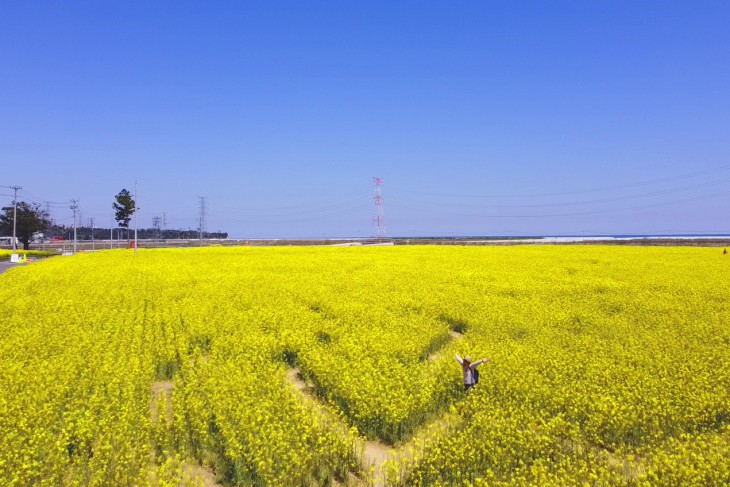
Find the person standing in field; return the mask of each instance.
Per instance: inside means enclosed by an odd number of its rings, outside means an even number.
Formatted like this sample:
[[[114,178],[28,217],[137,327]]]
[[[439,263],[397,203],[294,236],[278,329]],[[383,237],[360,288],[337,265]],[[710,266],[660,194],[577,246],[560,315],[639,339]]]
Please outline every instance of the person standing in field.
[[[478,381],[478,374],[477,367],[481,364],[487,362],[489,358],[484,358],[472,363],[472,358],[468,355],[462,359],[457,353],[456,355],[456,359],[462,367],[464,386],[464,390],[467,391],[475,385]]]

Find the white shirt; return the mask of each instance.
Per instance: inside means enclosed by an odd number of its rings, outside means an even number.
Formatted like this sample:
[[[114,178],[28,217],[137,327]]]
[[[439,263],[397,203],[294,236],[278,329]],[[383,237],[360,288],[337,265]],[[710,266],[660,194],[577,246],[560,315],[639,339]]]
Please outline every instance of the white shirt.
[[[469,367],[465,366],[463,359],[456,353],[456,359],[462,366],[464,380],[464,384],[475,384],[473,370],[479,365],[486,361],[483,359],[469,364]]]

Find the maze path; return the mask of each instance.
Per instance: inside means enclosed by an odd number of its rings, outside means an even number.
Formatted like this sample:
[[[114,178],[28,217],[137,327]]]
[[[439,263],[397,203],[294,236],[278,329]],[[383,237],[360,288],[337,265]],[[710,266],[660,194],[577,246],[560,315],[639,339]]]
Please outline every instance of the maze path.
[[[173,412],[172,395],[174,388],[174,382],[170,380],[158,380],[153,382],[151,389],[152,393],[152,398],[150,404],[150,417],[154,426],[162,420],[159,408],[159,401],[162,396],[165,409],[164,414],[164,421],[170,423],[173,418]],[[221,483],[217,482],[215,473],[208,467],[199,465],[191,461],[186,461],[182,466],[183,479],[190,481],[203,487],[222,487]],[[154,448],[150,453],[150,476],[155,478],[157,469],[156,458]]]
[[[373,440],[368,440],[361,445],[363,458],[361,460],[363,467],[363,471],[369,471],[373,472],[373,486],[384,486],[384,476],[382,473],[382,468],[385,461],[394,456],[393,448],[379,441]],[[332,416],[332,413],[321,403],[319,398],[315,396],[313,392],[314,388],[305,382],[297,368],[287,370],[286,379],[299,394],[301,400],[312,406],[317,413],[323,415]],[[351,477],[350,481],[356,485],[368,485],[367,479],[355,478]]]
[[[451,427],[451,423],[443,417],[439,417],[426,424],[422,425],[416,433],[407,441],[396,446],[392,446],[377,440],[366,440],[362,446],[362,470],[366,472],[372,472],[372,477],[368,479],[359,478],[351,475],[347,485],[372,485],[376,487],[381,487],[385,486],[387,462],[412,457],[414,451],[420,449],[420,445],[424,440],[440,431]],[[317,413],[332,417],[332,413],[326,409],[322,400],[314,394],[314,386],[306,382],[298,368],[289,368],[286,374],[286,380],[298,393],[301,400],[312,406]],[[463,335],[453,330],[450,334],[453,339],[462,339]],[[429,356],[427,360],[435,360],[440,357],[440,352],[435,352]]]

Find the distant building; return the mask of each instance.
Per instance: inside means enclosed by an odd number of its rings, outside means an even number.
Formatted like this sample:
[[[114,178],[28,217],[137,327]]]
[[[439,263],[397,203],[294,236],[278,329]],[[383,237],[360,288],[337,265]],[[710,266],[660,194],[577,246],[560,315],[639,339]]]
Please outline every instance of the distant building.
[[[7,246],[12,247],[13,245],[13,239],[15,239],[15,243],[16,247],[20,245],[20,241],[17,237],[7,236],[0,236],[0,246]]]

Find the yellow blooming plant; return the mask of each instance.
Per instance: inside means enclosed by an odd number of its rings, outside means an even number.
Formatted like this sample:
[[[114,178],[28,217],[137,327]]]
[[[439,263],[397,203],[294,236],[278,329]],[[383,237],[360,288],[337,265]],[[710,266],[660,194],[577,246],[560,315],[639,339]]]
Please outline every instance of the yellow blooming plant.
[[[190,486],[202,483],[192,472],[205,468],[223,485],[305,486],[373,483],[363,450],[366,439],[396,452],[383,469],[387,485],[537,486],[542,485],[727,485],[730,428],[730,307],[725,290],[730,262],[715,249],[589,246],[405,247],[314,247],[115,250],[45,260],[0,276],[0,486]],[[465,395],[454,353],[491,360],[480,367],[481,382]],[[289,380],[296,371],[308,387],[301,392]]]

